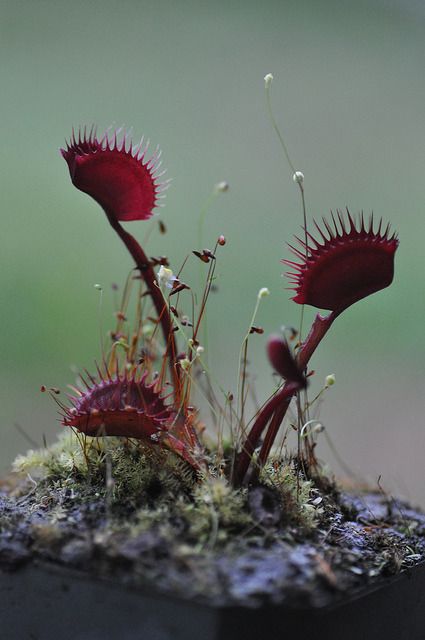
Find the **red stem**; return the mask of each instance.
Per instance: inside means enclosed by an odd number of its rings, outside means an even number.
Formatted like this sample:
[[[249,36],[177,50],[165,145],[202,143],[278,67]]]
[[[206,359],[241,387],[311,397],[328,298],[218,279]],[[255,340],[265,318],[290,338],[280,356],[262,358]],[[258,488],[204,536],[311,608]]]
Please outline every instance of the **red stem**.
[[[287,382],[262,408],[259,412],[252,428],[248,435],[236,462],[233,483],[237,486],[241,485],[245,477],[254,452],[266,427],[274,414],[275,414],[269,428],[259,454],[259,464],[263,466],[267,459],[279,428],[288,408],[292,398],[300,387],[295,383]],[[334,310],[325,318],[318,313],[308,335],[301,347],[296,360],[301,370],[305,369],[311,357],[319,344],[340,312]]]
[[[262,435],[262,434],[273,414],[280,406],[285,406],[285,411],[290,402],[291,398],[298,388],[296,383],[285,384],[275,395],[274,394],[259,412],[255,421],[237,458],[233,478],[233,483],[236,487],[241,485],[249,466],[254,452]]]
[[[179,398],[180,385],[180,381],[178,369],[174,366],[177,353],[176,343],[172,324],[167,305],[165,302],[161,291],[157,285],[155,274],[150,262],[142,248],[132,235],[125,231],[116,218],[107,214],[109,222],[121,239],[132,256],[145,282],[154,304],[163,333],[166,346],[170,370],[174,386],[174,393],[176,398]]]

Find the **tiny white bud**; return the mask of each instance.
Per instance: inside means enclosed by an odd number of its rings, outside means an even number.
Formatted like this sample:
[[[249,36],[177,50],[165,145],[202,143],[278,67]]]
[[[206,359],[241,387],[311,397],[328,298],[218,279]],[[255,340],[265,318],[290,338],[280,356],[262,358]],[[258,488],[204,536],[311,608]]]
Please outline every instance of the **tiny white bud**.
[[[94,287],[96,289],[102,291],[102,286],[99,284],[95,284]]]
[[[296,171],[293,175],[293,181],[298,184],[301,185],[304,183],[304,174],[300,171]]]
[[[274,79],[272,74],[270,73],[269,73],[264,76],[265,86],[266,89],[269,89],[272,83],[273,79]]]
[[[169,288],[171,289],[176,278],[174,275],[172,270],[161,265],[158,271],[157,278],[159,286]]]
[[[218,183],[217,183],[214,188],[217,193],[223,193],[229,190],[229,185],[226,181],[222,181]]]
[[[336,379],[335,374],[330,374],[326,376],[325,381],[325,387],[329,387],[334,385],[336,381]]]
[[[196,349],[196,356],[200,356],[204,351],[204,347],[202,346],[198,346]]]
[[[190,367],[191,363],[188,358],[184,358],[178,361],[181,367],[184,371],[187,371]]]
[[[258,298],[259,300],[265,297],[270,295],[270,292],[268,288],[264,287],[260,289],[258,293]]]

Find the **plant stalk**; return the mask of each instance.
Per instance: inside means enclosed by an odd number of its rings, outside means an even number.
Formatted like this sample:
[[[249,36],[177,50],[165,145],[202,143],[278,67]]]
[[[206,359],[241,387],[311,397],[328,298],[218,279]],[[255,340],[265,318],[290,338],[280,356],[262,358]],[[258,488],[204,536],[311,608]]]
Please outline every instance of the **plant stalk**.
[[[263,433],[270,421],[272,421],[261,448],[258,460],[260,466],[264,465],[269,455],[272,446],[292,398],[299,389],[299,385],[292,382],[286,382],[283,386],[260,410],[255,421],[237,458],[233,480],[234,486],[240,486],[244,480],[254,452],[257,447]],[[341,311],[333,311],[326,317],[317,314],[307,337],[300,348],[297,357],[297,362],[301,370],[306,369],[308,362],[321,341],[338,315]]]
[[[173,327],[168,308],[161,291],[157,285],[155,274],[148,258],[140,245],[132,235],[128,233],[114,217],[107,214],[108,219],[111,225],[123,242],[130,253],[140,272],[141,276],[144,280],[155,307],[162,330],[166,346],[166,353],[168,360],[174,391],[175,398],[178,399],[180,392],[180,377],[178,369],[175,365],[177,350]]]

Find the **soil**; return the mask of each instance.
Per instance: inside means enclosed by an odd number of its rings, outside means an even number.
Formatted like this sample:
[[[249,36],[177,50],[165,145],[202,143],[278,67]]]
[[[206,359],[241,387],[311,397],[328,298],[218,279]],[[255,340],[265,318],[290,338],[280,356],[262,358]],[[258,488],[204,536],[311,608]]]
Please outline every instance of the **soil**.
[[[335,603],[370,585],[419,563],[425,558],[425,515],[404,502],[387,496],[382,492],[355,493],[342,490],[333,483],[308,482],[309,521],[289,513],[290,501],[276,487],[259,484],[236,494],[226,493],[223,501],[238,513],[235,517],[223,516],[223,509],[213,509],[205,496],[188,491],[178,498],[156,478],[136,496],[114,498],[110,491],[104,490],[104,478],[78,479],[74,470],[74,482],[52,473],[39,480],[19,476],[0,485],[0,571],[14,571],[31,562],[47,561],[134,586],[149,586],[159,591],[214,604],[258,606],[264,603],[286,603],[291,606],[316,607]]]

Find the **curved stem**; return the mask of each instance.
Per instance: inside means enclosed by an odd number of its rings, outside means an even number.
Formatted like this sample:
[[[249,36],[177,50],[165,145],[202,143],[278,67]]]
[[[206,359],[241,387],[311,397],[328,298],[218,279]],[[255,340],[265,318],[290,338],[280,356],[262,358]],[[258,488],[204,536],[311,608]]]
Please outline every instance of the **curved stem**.
[[[297,362],[301,370],[305,369],[312,355],[336,318],[340,315],[341,311],[332,311],[329,315],[324,317],[319,314],[317,314],[307,337],[303,343],[297,356]]]
[[[157,285],[154,271],[147,257],[142,248],[133,236],[126,231],[114,217],[107,214],[108,219],[111,225],[123,242],[133,258],[145,282],[155,307],[164,337],[171,375],[174,387],[174,394],[177,400],[179,396],[180,386],[180,378],[178,369],[175,366],[175,361],[177,354],[177,348],[171,320],[167,305],[164,299],[161,291]]]

